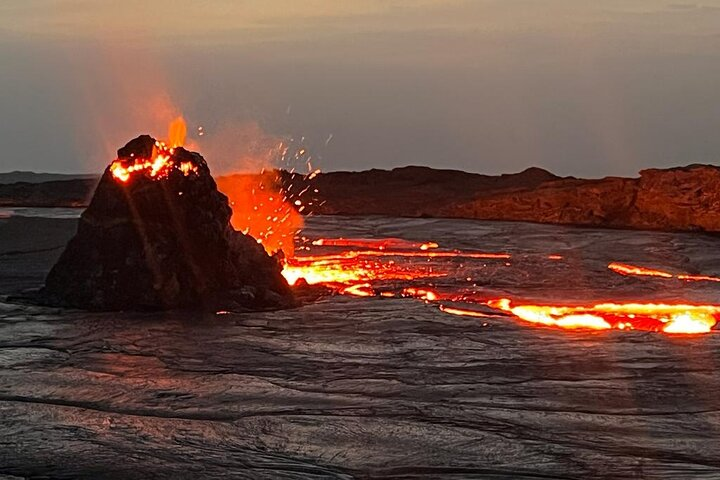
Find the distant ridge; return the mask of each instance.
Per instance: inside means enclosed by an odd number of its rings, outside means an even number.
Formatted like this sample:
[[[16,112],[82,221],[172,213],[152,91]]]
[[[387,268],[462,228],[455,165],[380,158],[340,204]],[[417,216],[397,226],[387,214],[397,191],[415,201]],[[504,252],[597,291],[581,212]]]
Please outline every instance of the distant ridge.
[[[709,165],[691,165],[684,167],[642,170],[636,178],[610,177],[599,179],[582,179],[571,177],[560,177],[540,168],[529,168],[519,173],[494,176],[413,166],[384,170],[374,169],[358,172],[330,172],[308,177],[285,171],[279,171],[280,182],[286,191],[303,205],[303,214],[357,215],[380,215],[405,217],[458,218],[482,220],[519,221],[582,226],[643,229],[647,230],[720,232],[720,167]],[[0,207],[86,206],[97,181],[96,177],[74,180],[0,185]],[[231,182],[233,177],[248,177],[254,174],[237,174],[216,179]]]
[[[40,183],[52,181],[75,180],[84,180],[96,178],[99,176],[98,175],[88,174],[70,174],[48,173],[38,173],[30,171],[11,171],[13,172],[0,173],[0,184],[27,183]]]

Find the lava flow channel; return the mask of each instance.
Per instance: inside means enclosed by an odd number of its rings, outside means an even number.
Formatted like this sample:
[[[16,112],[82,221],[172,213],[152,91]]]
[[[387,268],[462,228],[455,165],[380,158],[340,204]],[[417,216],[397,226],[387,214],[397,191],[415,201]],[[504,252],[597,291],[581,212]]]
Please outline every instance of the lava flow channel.
[[[698,282],[702,281],[709,282],[720,282],[720,278],[706,275],[680,274],[674,274],[669,272],[616,262],[608,264],[609,269],[621,275],[628,276],[643,276],[656,277],[670,279],[675,278],[683,281],[692,282]]]
[[[412,260],[440,261],[452,259],[508,260],[512,257],[506,253],[494,253],[467,251],[440,251],[437,244],[433,242],[412,242],[399,239],[320,239],[312,242],[313,246],[336,247],[358,246],[364,250],[345,250],[335,253],[296,256],[286,259],[283,273],[289,284],[294,285],[301,279],[311,285],[323,284],[340,293],[368,296],[367,289],[359,286],[368,282],[401,280],[410,281],[443,277],[449,274],[449,265],[433,263],[424,265]]]
[[[286,260],[284,275],[292,286],[302,279],[309,284],[322,285],[339,294],[363,297],[383,297],[412,298],[436,305],[443,312],[451,315],[484,318],[508,316],[536,325],[569,329],[604,330],[630,330],[660,332],[671,334],[697,334],[710,332],[720,318],[720,306],[658,303],[618,303],[610,302],[586,305],[541,305],[524,303],[506,298],[484,298],[468,293],[459,287],[448,292],[441,292],[432,286],[417,287],[417,282],[450,275],[451,270],[448,259],[473,260],[509,260],[511,255],[504,253],[449,251],[439,250],[435,242],[412,242],[396,239],[341,239],[316,239],[311,245],[326,247],[358,247],[363,250],[345,250],[316,255],[297,256]],[[616,263],[609,267],[620,274],[689,280],[688,275],[674,275],[666,272]],[[431,266],[418,264],[417,258],[435,262]],[[388,283],[396,285],[399,280],[403,287],[387,288]],[[461,302],[474,308],[456,306],[456,302]],[[555,255],[546,258],[552,260],[563,258]],[[698,276],[697,279],[715,278]],[[413,286],[403,282],[413,282]]]
[[[647,303],[607,303],[585,306],[564,306],[517,304],[509,299],[504,298],[486,301],[484,305],[533,324],[571,329],[607,330],[611,329],[648,331],[678,334],[697,334],[710,332],[720,318],[720,306],[710,305],[661,304]],[[464,316],[491,316],[485,313],[470,309],[452,308],[441,306],[441,310],[452,314]]]
[[[424,266],[399,264],[395,261],[386,257],[403,257],[412,252],[396,251],[348,251],[336,254],[304,256],[297,256],[286,260],[284,265],[283,274],[290,285],[294,285],[301,279],[311,285],[323,285],[341,293],[346,293],[356,291],[356,289],[349,290],[349,288],[372,281],[404,280],[410,281],[422,278],[433,278],[445,276],[447,272],[437,270],[431,266]]]

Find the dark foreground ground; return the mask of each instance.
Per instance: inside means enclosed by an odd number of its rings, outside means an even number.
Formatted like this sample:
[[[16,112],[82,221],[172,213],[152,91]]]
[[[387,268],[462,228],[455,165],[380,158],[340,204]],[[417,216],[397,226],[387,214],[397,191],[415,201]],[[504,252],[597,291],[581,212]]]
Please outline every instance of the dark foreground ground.
[[[335,297],[296,310],[260,314],[195,316],[178,314],[89,314],[0,303],[0,475],[34,478],[529,478],[720,478],[720,335],[681,337],[627,332],[585,333],[530,327],[507,318],[487,320],[451,317],[417,301]],[[548,226],[428,220],[318,218],[311,221],[307,234],[425,237],[451,246],[562,253],[568,261],[551,268],[528,259],[516,267],[488,265],[484,288],[515,294],[522,288],[541,298],[564,290],[569,296],[636,295],[643,298],[688,297],[696,301],[720,300],[717,285],[659,284],[607,274],[606,260],[630,260],[709,274],[720,274],[714,238],[688,235],[569,229]],[[74,229],[73,219],[0,219],[0,294],[36,287]]]

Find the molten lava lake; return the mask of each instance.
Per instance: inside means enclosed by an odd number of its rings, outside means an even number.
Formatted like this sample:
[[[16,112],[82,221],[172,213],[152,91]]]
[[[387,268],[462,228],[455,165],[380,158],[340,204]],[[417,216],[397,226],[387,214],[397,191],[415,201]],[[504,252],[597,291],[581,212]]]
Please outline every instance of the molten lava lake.
[[[656,323],[637,320],[643,313],[620,313],[607,305],[653,305],[701,307],[710,320],[720,300],[718,238],[710,235],[587,229],[517,223],[337,216],[308,218],[292,264],[319,266],[352,270],[351,277],[317,279],[337,293],[293,310],[252,314],[90,313],[21,305],[6,299],[0,305],[0,476],[71,478],[97,478],[109,469],[116,478],[162,477],[337,478],[371,477],[480,478],[719,478],[720,433],[720,338],[713,326],[707,334],[661,331],[673,314],[661,309]],[[34,210],[0,216],[0,296],[38,287],[77,225],[67,213]],[[571,322],[596,322],[595,316],[617,328],[572,328]],[[570,317],[563,325],[528,321],[523,314],[558,321]],[[554,307],[546,316],[517,307]],[[376,241],[394,239],[381,249]]]

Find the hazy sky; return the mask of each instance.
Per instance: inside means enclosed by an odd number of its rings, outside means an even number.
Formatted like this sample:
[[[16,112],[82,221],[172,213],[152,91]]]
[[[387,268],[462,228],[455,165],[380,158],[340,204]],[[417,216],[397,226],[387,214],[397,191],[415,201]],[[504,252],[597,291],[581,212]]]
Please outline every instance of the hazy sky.
[[[413,164],[490,173],[514,172],[535,164],[560,174],[582,176],[633,175],[642,168],[720,161],[720,0],[690,3],[649,0],[156,0],[2,0],[0,8],[0,168],[66,172],[99,172],[126,141],[145,131],[162,136],[165,124],[174,113],[183,112],[194,134],[201,124],[208,134],[192,139],[217,172],[240,167],[284,138],[304,144],[323,170],[382,168]]]

